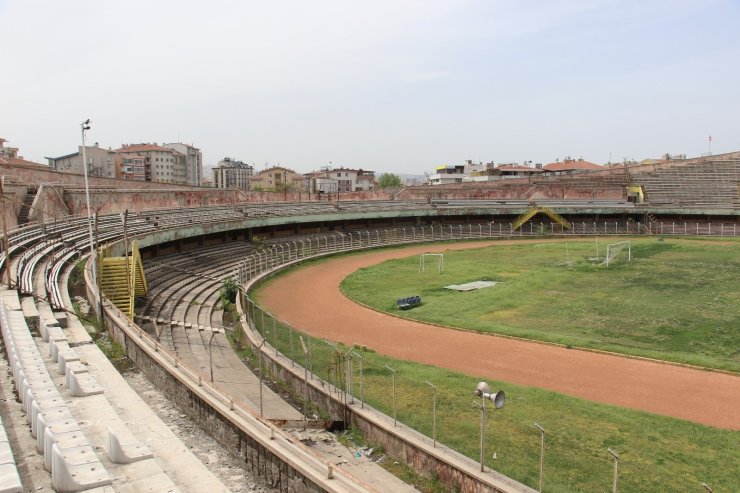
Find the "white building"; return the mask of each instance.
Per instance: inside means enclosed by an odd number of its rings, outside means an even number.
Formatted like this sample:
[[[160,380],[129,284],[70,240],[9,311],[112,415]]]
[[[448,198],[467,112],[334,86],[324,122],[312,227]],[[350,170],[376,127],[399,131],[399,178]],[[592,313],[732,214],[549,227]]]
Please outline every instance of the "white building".
[[[218,162],[217,166],[213,168],[213,185],[215,188],[248,190],[250,187],[250,178],[254,173],[254,166],[226,157]]]
[[[196,186],[200,186],[203,178],[203,162],[201,150],[189,144],[177,143],[164,144],[164,147],[175,150],[184,156],[185,178],[185,184]]]
[[[427,178],[429,184],[434,185],[446,185],[458,183],[462,183],[465,176],[465,165],[457,165],[455,166],[439,166],[435,169],[435,173],[431,175]]]
[[[330,183],[336,181],[336,191],[341,192],[364,191],[374,190],[375,186],[375,177],[374,172],[360,169],[339,168],[331,169],[328,168],[318,172],[313,172],[309,174],[313,180],[317,180],[325,186]]]

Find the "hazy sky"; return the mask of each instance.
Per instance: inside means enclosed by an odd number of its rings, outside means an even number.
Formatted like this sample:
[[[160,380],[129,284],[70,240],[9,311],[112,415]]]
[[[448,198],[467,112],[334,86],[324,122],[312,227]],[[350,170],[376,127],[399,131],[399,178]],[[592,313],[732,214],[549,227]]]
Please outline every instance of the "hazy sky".
[[[116,148],[122,143],[183,141],[201,147],[208,166],[227,156],[261,166],[268,162],[306,171],[328,164],[421,175],[439,165],[461,163],[465,160],[505,162],[549,162],[569,155],[600,163],[658,156],[667,152],[698,155],[707,151],[710,134],[713,154],[740,149],[740,0],[465,0],[281,1],[0,0],[0,95],[0,133],[28,159],[46,163],[43,158],[74,152],[80,142],[80,121],[93,119],[88,141]]]

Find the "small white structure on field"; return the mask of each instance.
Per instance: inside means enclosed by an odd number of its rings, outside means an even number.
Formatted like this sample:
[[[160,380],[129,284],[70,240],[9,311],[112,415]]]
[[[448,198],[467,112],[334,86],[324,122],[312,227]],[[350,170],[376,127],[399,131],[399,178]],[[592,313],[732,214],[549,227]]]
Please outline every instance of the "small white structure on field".
[[[475,281],[467,283],[464,284],[443,286],[448,289],[459,291],[469,291],[487,288],[497,285],[495,281]]]
[[[424,253],[420,255],[419,268],[419,272],[425,272],[425,257],[438,257],[438,273],[444,272],[444,254]]]
[[[628,241],[624,241],[607,245],[606,256],[604,264],[608,267],[610,262],[614,260],[620,252],[626,248],[628,249],[628,257],[627,261],[631,263],[631,241],[627,240]]]

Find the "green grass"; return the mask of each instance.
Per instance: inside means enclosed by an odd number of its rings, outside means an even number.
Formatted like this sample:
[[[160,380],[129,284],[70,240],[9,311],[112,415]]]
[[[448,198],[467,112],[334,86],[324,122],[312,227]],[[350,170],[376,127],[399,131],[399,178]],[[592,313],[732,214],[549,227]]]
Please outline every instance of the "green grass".
[[[740,372],[740,332],[736,329],[740,314],[740,242],[731,240],[671,239],[632,239],[633,262],[618,261],[607,268],[588,259],[595,255],[595,240],[560,242],[499,245],[471,250],[445,252],[445,271],[439,275],[433,262],[424,273],[419,273],[417,256],[394,260],[358,270],[343,281],[341,288],[346,295],[373,308],[417,320],[482,332],[487,332],[691,364]],[[499,282],[495,287],[469,292],[459,292],[443,289],[445,285],[465,283],[477,280],[491,280]],[[422,296],[423,305],[408,311],[396,310],[395,299],[417,294]],[[606,242],[617,239],[601,239],[600,248],[603,257]]]
[[[535,388],[513,385],[505,382],[489,381],[494,390],[504,390],[507,397],[504,409],[488,412],[486,465],[533,488],[538,486],[540,434],[533,425],[536,421],[546,429],[545,492],[610,491],[613,465],[607,452],[609,447],[620,453],[620,491],[664,492],[669,491],[701,491],[701,482],[706,482],[719,491],[740,491],[740,478],[735,474],[740,458],[739,433],[705,426],[667,417],[595,403]],[[439,442],[477,461],[479,456],[480,412],[471,393],[481,378],[417,363],[393,359],[362,348],[355,348],[363,357],[363,382],[365,402],[388,415],[393,416],[392,381],[385,364],[397,370],[396,393],[398,420],[429,437],[433,435],[432,392],[425,382],[430,382],[438,388],[437,413],[437,437]],[[343,371],[336,372],[338,360],[337,352],[323,340],[292,331],[285,325],[266,317],[264,327],[258,310],[257,321],[270,344],[276,344],[280,351],[302,364],[303,356],[299,335],[310,348],[310,371],[343,389],[347,386]],[[353,394],[358,401],[361,395],[359,364],[355,357],[352,375]],[[340,343],[337,348],[345,354],[349,348]]]
[[[567,257],[564,243],[531,243],[527,245],[498,245],[473,251],[445,252],[446,272],[439,276],[434,268],[420,276],[416,256],[360,270],[348,278],[342,288],[364,303],[395,313],[395,299],[420,293],[425,304],[402,315],[452,326],[468,322],[466,328],[623,352],[736,370],[739,342],[730,325],[738,319],[738,241],[725,241],[633,239],[634,262],[615,264],[608,270],[591,264],[587,257],[595,255],[594,242],[569,241]],[[538,487],[540,434],[533,425],[536,421],[546,429],[545,492],[610,491],[614,464],[606,449],[610,447],[620,454],[620,491],[702,491],[702,481],[719,491],[739,491],[740,434],[676,419],[591,402],[539,389],[489,381],[494,390],[503,389],[507,396],[505,408],[488,413],[486,465],[532,487]],[[396,360],[358,348],[364,359],[364,393],[366,402],[392,417],[391,376],[385,365],[397,369],[397,415],[400,422],[432,437],[432,395],[427,381],[438,387],[437,441],[478,461],[480,416],[471,392],[481,378],[407,361]],[[337,352],[323,341],[301,334],[311,347],[310,370],[341,387],[348,385],[337,368]],[[262,328],[269,342],[302,365],[303,359],[298,333],[267,318]],[[481,279],[501,281],[497,287],[460,294],[441,287]],[[358,360],[353,361],[353,394],[360,397]],[[365,298],[356,293],[371,291]]]

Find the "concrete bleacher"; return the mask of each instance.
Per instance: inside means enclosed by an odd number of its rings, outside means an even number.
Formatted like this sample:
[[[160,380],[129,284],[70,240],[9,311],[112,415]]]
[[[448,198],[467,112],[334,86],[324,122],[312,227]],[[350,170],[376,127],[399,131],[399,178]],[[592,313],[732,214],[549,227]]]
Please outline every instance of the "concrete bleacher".
[[[26,470],[48,470],[50,487],[59,492],[93,490],[98,491],[189,491],[190,486],[174,483],[173,478],[196,477],[208,491],[225,491],[224,487],[202,463],[196,459],[138,397],[92,341],[86,330],[73,314],[67,314],[66,328],[61,326],[49,305],[38,300],[34,311],[26,298],[19,300],[17,291],[4,289],[0,293],[0,324],[12,377],[30,433],[32,446],[21,451]],[[0,492],[26,491],[17,470],[12,468],[0,428]],[[31,333],[27,320],[37,320],[38,334]],[[40,466],[30,465],[34,451],[39,454]],[[21,430],[16,422],[14,430]]]
[[[740,207],[740,199],[738,195],[738,186],[740,182],[740,158],[730,158],[688,163],[677,162],[673,165],[657,168],[650,167],[643,170],[639,167],[631,169],[631,180],[634,184],[642,186],[646,201],[650,206],[725,209],[732,209]]]
[[[112,478],[97,456],[72,417],[66,402],[52,379],[43,357],[27,325],[22,311],[8,309],[4,302],[0,307],[0,323],[8,357],[18,393],[26,413],[26,418],[31,426],[31,434],[37,438],[37,450],[43,454],[45,464],[51,467],[52,485],[56,491],[65,492],[82,491],[112,483]],[[62,350],[53,344],[66,344],[66,338],[59,327],[52,337],[52,329],[42,321],[42,331],[50,343],[50,351],[59,359],[60,355],[70,360],[76,357],[68,346]],[[75,435],[74,445],[69,445],[64,439],[66,435],[53,433],[54,427],[65,422],[65,433]],[[66,371],[66,365],[59,364],[59,369]]]

